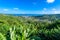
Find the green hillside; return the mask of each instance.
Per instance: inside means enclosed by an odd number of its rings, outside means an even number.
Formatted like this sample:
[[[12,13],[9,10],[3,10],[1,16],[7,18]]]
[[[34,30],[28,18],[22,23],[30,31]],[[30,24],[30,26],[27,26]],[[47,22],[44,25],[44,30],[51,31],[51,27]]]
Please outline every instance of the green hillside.
[[[0,40],[60,40],[60,19],[58,19],[58,17],[55,16],[52,16],[51,17],[49,16],[49,18],[47,18],[48,16],[44,16],[44,17],[26,17],[26,16],[13,16],[13,15],[2,15],[2,14],[0,14]],[[46,18],[49,20],[46,20]],[[53,22],[52,19],[54,19]],[[56,17],[55,19],[54,17]],[[56,20],[57,18],[58,20]],[[45,19],[46,21],[44,21]],[[52,18],[50,19],[50,18]],[[60,18],[60,17],[59,18]],[[41,19],[40,19],[41,18]],[[42,21],[41,21],[42,20]]]

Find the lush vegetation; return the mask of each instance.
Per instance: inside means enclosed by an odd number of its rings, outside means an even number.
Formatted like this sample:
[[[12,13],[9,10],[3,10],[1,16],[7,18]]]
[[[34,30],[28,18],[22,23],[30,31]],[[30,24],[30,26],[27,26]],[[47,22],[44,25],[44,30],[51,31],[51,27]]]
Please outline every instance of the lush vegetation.
[[[58,19],[59,20],[54,20],[56,19],[56,18],[54,19],[55,18],[53,17],[54,21],[53,22],[50,18],[50,20],[42,19],[44,21],[40,21],[40,17],[38,20],[36,17],[29,17],[23,16],[25,17],[21,16],[17,16],[5,15],[0,15],[0,40],[60,40],[60,20]],[[45,16],[45,18],[46,18],[46,17]]]

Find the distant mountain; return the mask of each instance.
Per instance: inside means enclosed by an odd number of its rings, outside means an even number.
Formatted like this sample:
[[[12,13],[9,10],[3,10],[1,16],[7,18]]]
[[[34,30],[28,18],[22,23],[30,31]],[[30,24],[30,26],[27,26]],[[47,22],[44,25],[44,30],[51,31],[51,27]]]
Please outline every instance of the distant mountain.
[[[53,20],[59,20],[60,18],[60,14],[50,14],[48,15],[36,16],[34,18],[42,20],[48,20],[53,21],[51,20],[55,21]]]
[[[60,20],[60,14],[8,14],[6,15],[18,16],[22,16],[28,19],[29,17],[29,19],[31,18],[34,19],[32,18],[42,21],[40,20],[45,21],[51,21]]]

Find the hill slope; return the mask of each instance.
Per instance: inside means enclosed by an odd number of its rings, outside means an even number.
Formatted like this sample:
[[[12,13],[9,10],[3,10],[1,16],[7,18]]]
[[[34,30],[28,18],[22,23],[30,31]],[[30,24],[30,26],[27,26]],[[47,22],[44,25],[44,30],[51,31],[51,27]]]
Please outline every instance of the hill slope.
[[[12,16],[12,15],[2,15],[2,14],[0,14],[0,40],[60,40],[60,36],[59,35],[60,35],[60,19],[58,19],[58,18],[60,18],[60,17],[57,18],[58,20],[57,20],[54,18],[55,21],[52,20],[52,22],[48,22],[51,21],[51,19],[50,18],[54,17],[53,15],[52,17],[49,16],[49,17],[45,15],[45,16],[43,16],[41,17],[40,15],[38,18],[37,16],[34,17],[34,16],[31,16],[31,17],[26,17],[26,16],[24,17],[24,16]],[[47,17],[48,21],[43,22],[44,20],[46,20]],[[41,22],[40,20],[42,20]],[[55,17],[57,17],[55,16]],[[41,18],[41,19],[40,19]]]

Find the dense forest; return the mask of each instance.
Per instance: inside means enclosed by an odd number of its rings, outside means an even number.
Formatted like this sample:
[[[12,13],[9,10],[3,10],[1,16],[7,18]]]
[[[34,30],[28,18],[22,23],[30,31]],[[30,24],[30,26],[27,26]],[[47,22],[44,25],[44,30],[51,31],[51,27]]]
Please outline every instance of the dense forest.
[[[20,16],[6,15],[0,14],[0,40],[60,40],[60,15],[50,15],[36,16]]]

